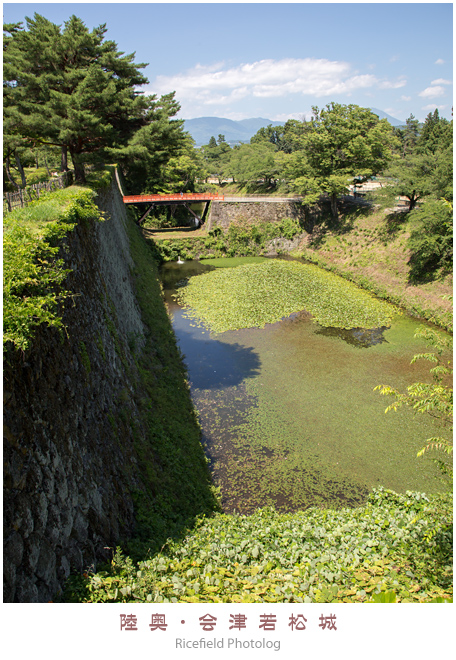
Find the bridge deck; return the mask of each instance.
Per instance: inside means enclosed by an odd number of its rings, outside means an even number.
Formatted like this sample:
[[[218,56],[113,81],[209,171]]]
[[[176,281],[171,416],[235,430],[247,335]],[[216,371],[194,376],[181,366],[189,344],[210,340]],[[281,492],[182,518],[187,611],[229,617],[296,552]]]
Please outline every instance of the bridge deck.
[[[205,193],[184,193],[180,194],[164,194],[162,195],[156,194],[136,195],[124,196],[123,200],[125,204],[152,203],[169,203],[202,202],[215,200],[220,201],[224,201],[224,195]]]

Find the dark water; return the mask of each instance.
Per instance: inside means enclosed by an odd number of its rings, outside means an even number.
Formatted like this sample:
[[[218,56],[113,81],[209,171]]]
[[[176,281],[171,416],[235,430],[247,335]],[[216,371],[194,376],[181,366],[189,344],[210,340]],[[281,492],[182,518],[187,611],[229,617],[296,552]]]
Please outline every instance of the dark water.
[[[390,328],[341,330],[319,327],[304,311],[262,329],[255,328],[214,334],[187,317],[171,295],[189,278],[210,270],[215,266],[191,261],[183,264],[169,263],[162,268],[162,281],[175,332],[188,369],[193,400],[199,414],[206,453],[210,460],[214,482],[221,487],[225,511],[249,513],[258,507],[272,504],[283,511],[293,511],[317,504],[323,506],[351,506],[364,502],[370,488],[381,485],[397,491],[414,490],[433,492],[444,488],[433,463],[415,456],[426,438],[435,434],[435,428],[427,416],[415,416],[407,409],[385,414],[384,410],[391,400],[372,390],[376,385],[387,384],[402,390],[416,380],[429,380],[429,363],[422,361],[409,365],[413,354],[424,351],[425,345],[412,337],[420,322],[407,316],[397,316]]]

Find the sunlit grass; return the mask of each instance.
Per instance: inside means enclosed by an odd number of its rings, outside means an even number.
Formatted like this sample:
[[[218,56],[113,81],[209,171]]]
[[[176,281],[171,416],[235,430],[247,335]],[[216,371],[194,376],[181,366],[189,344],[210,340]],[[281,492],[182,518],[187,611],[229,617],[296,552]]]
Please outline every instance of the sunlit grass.
[[[25,207],[16,209],[4,217],[4,232],[19,226],[30,231],[32,234],[42,236],[45,225],[62,219],[62,213],[67,206],[79,198],[82,191],[87,190],[86,188],[79,186],[73,186],[66,188],[57,190],[53,192],[45,192],[41,193],[40,199],[29,203]]]

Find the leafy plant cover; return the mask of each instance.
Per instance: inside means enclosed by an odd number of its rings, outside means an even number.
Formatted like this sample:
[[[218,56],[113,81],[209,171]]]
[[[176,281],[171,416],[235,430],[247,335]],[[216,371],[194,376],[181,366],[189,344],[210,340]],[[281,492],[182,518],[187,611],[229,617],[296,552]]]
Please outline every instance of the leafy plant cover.
[[[9,342],[16,349],[24,351],[29,347],[36,327],[43,323],[58,328],[62,328],[62,321],[58,312],[58,304],[69,294],[61,287],[70,270],[64,268],[64,260],[57,257],[60,247],[60,240],[80,222],[92,218],[101,219],[101,214],[93,199],[95,195],[93,191],[81,188],[69,188],[42,196],[41,200],[30,203],[27,207],[13,212],[5,219],[3,242],[3,263],[4,349]]]
[[[205,323],[216,332],[252,327],[264,327],[266,323],[275,323],[295,312],[307,310],[320,325],[328,327],[352,328],[356,327],[371,328],[390,325],[392,317],[398,311],[392,305],[377,299],[350,283],[313,265],[277,260],[272,260],[265,263],[240,266],[234,269],[220,269],[192,278],[187,286],[182,288],[177,295],[178,301],[187,308],[187,315]]]
[[[335,510],[314,508],[292,514],[279,514],[272,508],[259,509],[252,516],[217,514],[210,518],[202,518],[182,541],[171,541],[155,556],[135,565],[117,549],[110,566],[100,572],[71,577],[65,596],[66,600],[82,602],[427,602],[444,602],[452,598],[452,495],[429,497],[421,493],[407,491],[404,495],[380,488],[373,490],[366,505],[358,508]]]
[[[225,233],[217,225],[206,234],[187,238],[156,239],[149,242],[159,261],[176,261],[180,256],[185,260],[197,258],[256,256],[266,253],[268,248],[268,241],[281,238],[290,240],[303,233],[299,221],[286,217],[278,222],[249,221],[245,218],[238,218]]]

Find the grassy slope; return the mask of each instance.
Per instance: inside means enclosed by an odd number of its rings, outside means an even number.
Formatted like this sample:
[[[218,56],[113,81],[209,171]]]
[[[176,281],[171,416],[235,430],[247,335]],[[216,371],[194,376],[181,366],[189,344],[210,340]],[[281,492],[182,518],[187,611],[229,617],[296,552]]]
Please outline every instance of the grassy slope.
[[[342,214],[337,227],[326,222],[316,227],[299,251],[300,255],[327,269],[343,275],[377,294],[405,308],[413,314],[429,319],[433,317],[444,327],[451,328],[451,302],[442,298],[452,294],[452,277],[414,285],[408,282],[408,260],[411,255],[407,245],[410,229],[407,213],[393,213],[365,206],[367,207],[353,207]]]

